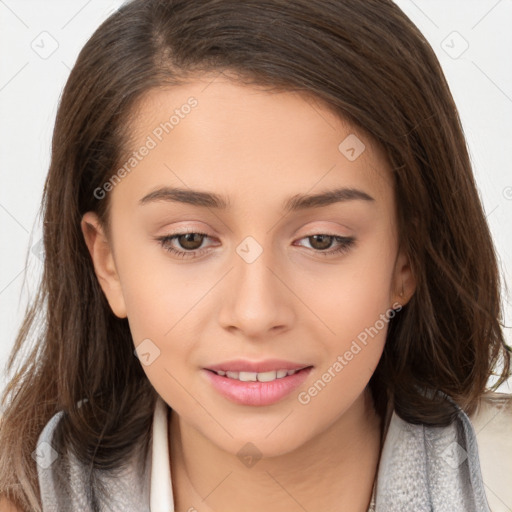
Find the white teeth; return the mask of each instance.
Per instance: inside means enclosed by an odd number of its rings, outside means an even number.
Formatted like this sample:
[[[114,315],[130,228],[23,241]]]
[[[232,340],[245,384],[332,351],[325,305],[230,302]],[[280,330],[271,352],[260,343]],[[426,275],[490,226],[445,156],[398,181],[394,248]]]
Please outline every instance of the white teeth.
[[[239,372],[238,379],[245,382],[248,381],[256,381],[257,379],[257,375],[259,375],[255,372]]]
[[[250,372],[216,371],[217,374],[229,378],[237,380],[244,382],[255,381],[264,382],[268,382],[291,375],[295,374],[298,370],[282,370],[263,372],[258,373],[256,372]]]
[[[269,372],[265,372],[259,373],[257,375],[257,380],[261,382],[269,382],[274,380],[277,378],[279,378],[277,374],[279,373],[276,371],[267,371]],[[281,371],[285,374],[281,376],[286,376],[286,371]]]

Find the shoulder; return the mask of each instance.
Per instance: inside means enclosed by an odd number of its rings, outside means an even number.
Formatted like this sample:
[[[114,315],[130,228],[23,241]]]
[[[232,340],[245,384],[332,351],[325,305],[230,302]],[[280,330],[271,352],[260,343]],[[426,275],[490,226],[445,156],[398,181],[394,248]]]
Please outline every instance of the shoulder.
[[[146,444],[142,442],[134,443],[130,453],[125,459],[117,461],[107,469],[80,459],[70,443],[65,441],[63,434],[63,421],[66,413],[62,410],[51,417],[39,435],[35,454],[40,494],[43,510],[96,510],[99,504],[101,510],[122,510],[126,512],[148,512],[150,472],[150,458]]]
[[[469,417],[474,428],[477,440],[481,471],[488,501],[492,512],[510,511],[512,507],[512,484],[510,475],[512,474],[512,394],[487,392],[481,398],[478,406],[474,413]]]

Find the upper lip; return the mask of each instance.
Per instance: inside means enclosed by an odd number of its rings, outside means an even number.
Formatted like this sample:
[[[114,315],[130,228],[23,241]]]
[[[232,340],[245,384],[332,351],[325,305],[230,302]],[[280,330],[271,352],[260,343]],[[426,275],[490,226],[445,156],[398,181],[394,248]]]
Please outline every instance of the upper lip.
[[[312,365],[276,359],[269,359],[261,361],[253,361],[238,359],[236,360],[232,360],[209,366],[205,369],[216,371],[254,372],[258,373],[281,370],[297,370],[312,366]]]

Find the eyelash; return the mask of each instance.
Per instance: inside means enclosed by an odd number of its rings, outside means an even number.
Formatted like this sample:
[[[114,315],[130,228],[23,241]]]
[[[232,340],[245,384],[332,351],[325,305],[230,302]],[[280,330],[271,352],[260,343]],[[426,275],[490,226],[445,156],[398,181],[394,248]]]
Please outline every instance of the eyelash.
[[[173,240],[187,234],[194,234],[210,238],[207,234],[195,231],[188,231],[160,237],[156,237],[156,239],[165,250],[179,258],[187,258],[194,257],[197,252],[205,252],[205,250],[187,251],[181,251],[174,248],[170,244]],[[309,249],[316,253],[326,257],[346,253],[355,243],[355,237],[345,237],[327,233],[317,233],[298,239],[301,240],[320,235],[332,238],[340,244],[339,248],[332,250],[333,249],[323,251],[314,249]]]

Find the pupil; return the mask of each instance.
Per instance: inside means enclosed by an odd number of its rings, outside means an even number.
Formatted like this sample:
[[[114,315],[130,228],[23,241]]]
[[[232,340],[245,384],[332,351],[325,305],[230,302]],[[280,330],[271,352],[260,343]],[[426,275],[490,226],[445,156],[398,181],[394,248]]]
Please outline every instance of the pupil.
[[[320,241],[320,245],[319,247],[317,243],[316,249],[324,249],[328,248],[331,244],[331,239],[332,237],[328,235],[314,235],[310,238],[312,238],[316,244],[319,240]],[[314,246],[315,248],[315,244],[311,244]],[[321,242],[324,241],[324,243]]]
[[[201,242],[200,237],[203,236],[196,233],[187,233],[180,238],[185,239],[184,243],[180,242],[181,244],[184,248],[193,250],[199,248],[194,246],[194,244],[197,244],[197,240],[195,241],[194,242],[194,238],[199,237],[199,246]]]

